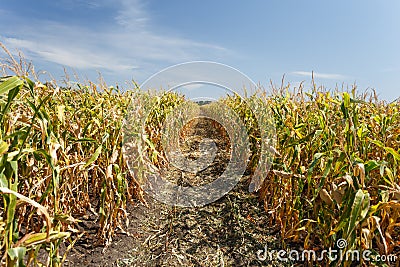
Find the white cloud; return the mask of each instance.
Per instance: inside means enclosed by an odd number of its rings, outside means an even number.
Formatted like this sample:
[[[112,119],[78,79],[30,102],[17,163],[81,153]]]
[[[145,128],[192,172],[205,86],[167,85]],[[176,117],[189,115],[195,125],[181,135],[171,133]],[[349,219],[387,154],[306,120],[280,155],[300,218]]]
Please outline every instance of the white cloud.
[[[336,80],[343,80],[349,78],[346,76],[341,74],[325,73],[321,73],[302,71],[295,71],[290,73],[297,76],[304,76],[309,77],[311,78],[313,74],[314,76],[314,78],[329,79]]]
[[[213,44],[200,42],[176,36],[171,34],[158,32],[151,24],[151,17],[142,1],[136,0],[119,0],[115,1],[101,0],[94,4],[87,3],[91,8],[106,9],[116,14],[112,14],[114,21],[109,25],[104,25],[99,29],[95,22],[86,25],[75,23],[71,24],[41,19],[33,20],[28,23],[15,24],[12,30],[0,27],[1,32],[0,39],[10,50],[22,50],[29,59],[36,61],[43,60],[78,69],[105,71],[112,74],[131,73],[133,69],[146,68],[157,63],[173,64],[185,61],[203,59],[204,55],[211,56],[229,52],[224,48]],[[16,21],[21,18],[15,17]],[[97,26],[95,30],[93,25]]]
[[[85,49],[76,48],[73,50],[66,49],[65,47],[34,41],[26,40],[15,38],[4,38],[5,45],[9,47],[15,47],[28,52],[28,58],[31,54],[35,57],[39,57],[44,60],[60,64],[60,65],[72,67],[80,69],[87,69],[91,68],[98,69],[106,69],[119,71],[136,69],[138,67],[131,65],[120,64],[117,60],[113,59],[106,55],[101,56]]]
[[[118,11],[118,15],[115,18],[118,24],[129,28],[136,28],[145,27],[147,23],[149,20],[149,18],[146,12],[145,13],[145,8],[144,3],[137,0],[120,0],[121,9]]]
[[[201,88],[205,86],[205,84],[199,83],[191,83],[193,84],[188,84],[182,87],[188,90],[195,90]]]

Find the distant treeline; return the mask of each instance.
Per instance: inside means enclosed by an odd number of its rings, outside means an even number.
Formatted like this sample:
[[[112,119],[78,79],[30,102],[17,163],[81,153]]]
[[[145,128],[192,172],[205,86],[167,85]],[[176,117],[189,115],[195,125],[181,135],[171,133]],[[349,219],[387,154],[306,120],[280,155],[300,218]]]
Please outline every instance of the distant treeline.
[[[203,101],[198,101],[194,102],[201,106],[202,105],[210,104],[212,101],[209,100],[205,101],[201,100]]]

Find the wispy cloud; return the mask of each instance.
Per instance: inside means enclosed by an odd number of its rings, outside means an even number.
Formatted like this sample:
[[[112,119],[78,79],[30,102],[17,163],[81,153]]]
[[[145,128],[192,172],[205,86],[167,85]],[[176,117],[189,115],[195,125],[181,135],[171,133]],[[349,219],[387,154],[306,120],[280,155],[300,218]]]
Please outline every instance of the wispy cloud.
[[[145,11],[145,3],[137,0],[119,0],[122,8],[118,10],[117,15],[115,18],[118,24],[130,28],[142,28],[146,27],[149,20],[149,16]]]
[[[184,88],[188,90],[195,90],[201,88],[205,86],[205,84],[199,83],[195,83],[191,84],[188,84],[183,87]]]
[[[137,0],[120,0],[114,1],[103,0],[87,4],[89,8],[108,9],[112,18],[110,25],[101,25],[101,29],[95,22],[91,23],[69,24],[62,21],[54,21],[36,19],[29,22],[22,22],[13,26],[11,31],[9,27],[0,27],[0,40],[11,50],[22,50],[29,59],[46,61],[77,69],[88,69],[118,74],[122,72],[128,73],[135,69],[145,68],[152,64],[163,62],[164,65],[177,63],[185,61],[203,59],[204,55],[211,56],[229,52],[226,48],[214,44],[188,39],[169,33],[159,33],[151,24],[151,16],[147,11],[144,2]],[[14,14],[15,21],[21,18]]]
[[[312,77],[312,75],[316,78],[324,79],[339,80],[343,80],[348,79],[348,77],[344,75],[341,74],[325,73],[310,72],[304,71],[293,71],[295,72],[291,72],[291,74],[298,76]]]
[[[82,48],[77,47],[73,50],[67,49],[61,45],[55,45],[38,42],[34,40],[27,40],[15,38],[8,38],[4,38],[4,42],[7,46],[16,48],[27,51],[29,57],[39,57],[42,59],[62,65],[80,69],[87,69],[91,68],[98,69],[110,69],[117,71],[131,70],[137,68],[138,66],[122,64],[117,60],[107,55],[100,55]]]

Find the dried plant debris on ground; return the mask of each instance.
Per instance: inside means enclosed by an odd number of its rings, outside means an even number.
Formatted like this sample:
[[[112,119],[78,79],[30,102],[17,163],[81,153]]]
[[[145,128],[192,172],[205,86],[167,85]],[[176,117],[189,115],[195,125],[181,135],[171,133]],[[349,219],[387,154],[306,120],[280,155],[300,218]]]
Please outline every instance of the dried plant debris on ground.
[[[147,198],[148,208],[139,203],[130,209],[131,219],[129,230],[133,236],[122,235],[117,237],[109,248],[103,253],[103,247],[91,247],[86,241],[76,245],[69,256],[65,266],[201,266],[265,266],[269,264],[273,266],[279,266],[277,262],[261,261],[257,259],[257,251],[265,249],[266,244],[269,249],[277,249],[280,245],[275,229],[269,229],[265,227],[268,217],[257,197],[248,193],[245,186],[240,186],[216,202],[203,207],[190,208],[172,207],[161,203],[151,198]]]
[[[206,206],[190,208],[174,207],[161,203],[147,196],[148,208],[140,203],[130,208],[130,225],[128,229],[132,236],[118,236],[109,248],[102,253],[103,247],[90,249],[87,243],[92,241],[87,240],[76,245],[69,256],[65,266],[211,266],[279,266],[279,262],[263,261],[258,259],[257,252],[264,249],[266,245],[271,249],[279,247],[280,242],[277,238],[277,229],[270,229],[266,227],[269,218],[257,196],[248,192],[246,180],[250,177],[243,177],[242,181],[229,193],[217,201]],[[200,184],[208,177],[220,174],[229,159],[227,144],[219,137],[217,131],[210,130],[208,121],[197,121],[187,135],[182,151],[187,158],[198,158],[198,142],[203,138],[212,138],[216,143],[219,149],[213,163],[208,168],[197,175],[187,176],[187,182],[188,186]],[[183,173],[172,166],[169,173],[168,180],[178,183]],[[225,150],[225,155],[220,153]]]

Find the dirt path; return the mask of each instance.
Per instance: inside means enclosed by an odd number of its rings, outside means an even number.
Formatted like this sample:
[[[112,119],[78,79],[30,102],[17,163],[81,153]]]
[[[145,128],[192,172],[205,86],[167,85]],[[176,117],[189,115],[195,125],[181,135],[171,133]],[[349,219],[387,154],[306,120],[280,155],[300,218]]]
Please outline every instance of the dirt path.
[[[266,244],[271,250],[279,246],[278,233],[277,229],[268,229],[266,226],[269,219],[256,195],[248,193],[247,189],[249,177],[243,177],[242,181],[229,193],[217,201],[203,207],[189,208],[172,207],[161,203],[146,195],[149,208],[140,203],[129,207],[130,223],[128,230],[134,236],[119,235],[115,237],[113,243],[102,253],[104,247],[95,247],[89,242],[78,243],[71,251],[65,266],[232,266],[279,266],[277,262],[262,262],[257,257],[257,251],[263,249]],[[217,143],[218,151],[213,163],[206,169],[195,175],[185,175],[182,181],[183,174],[177,169],[172,167],[169,171],[168,179],[176,183],[191,186],[210,182],[211,177],[217,177],[223,170],[229,160],[229,146],[207,120],[197,121],[186,139],[185,145],[182,149],[188,158],[197,159],[200,139],[205,138],[211,138]]]

